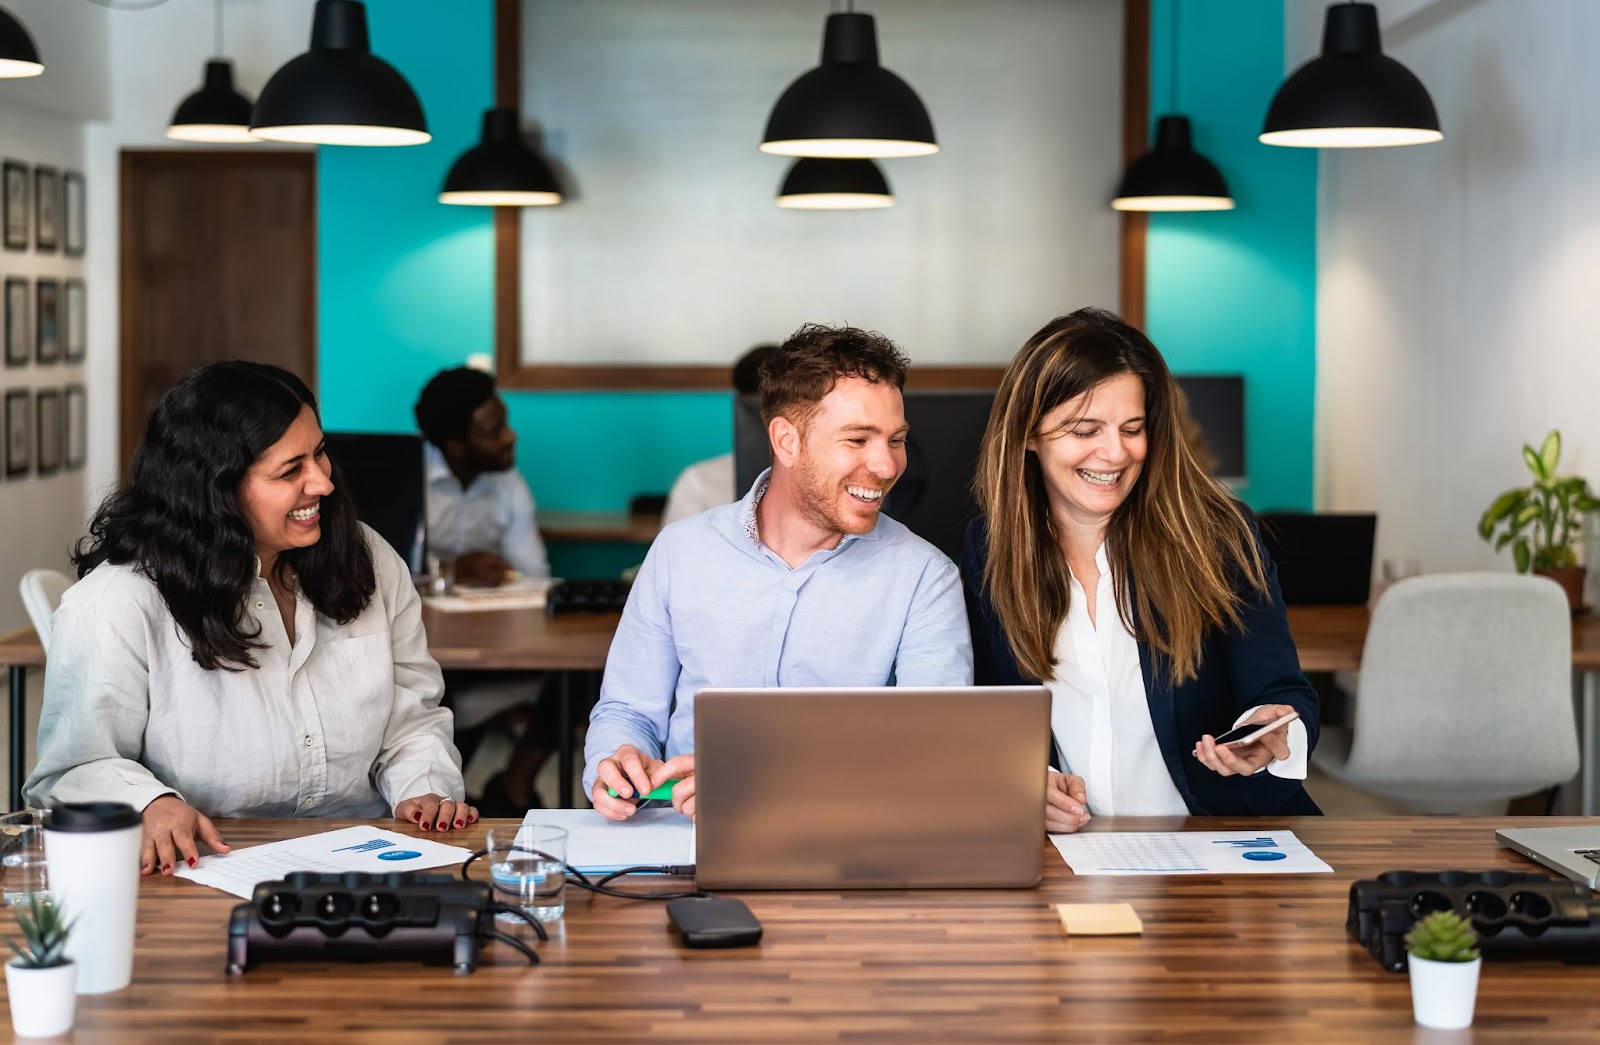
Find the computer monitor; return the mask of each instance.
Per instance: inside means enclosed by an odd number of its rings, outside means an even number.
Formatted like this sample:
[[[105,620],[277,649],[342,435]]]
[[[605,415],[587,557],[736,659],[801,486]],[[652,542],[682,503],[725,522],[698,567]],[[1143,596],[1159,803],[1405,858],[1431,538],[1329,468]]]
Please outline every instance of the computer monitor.
[[[955,561],[960,556],[965,528],[979,514],[971,486],[993,398],[993,392],[906,391],[904,399],[909,428],[906,471],[887,495],[883,511],[931,543]],[[734,417],[736,491],[742,496],[759,473],[770,464],[770,446],[756,396],[741,396],[736,399]]]
[[[359,519],[383,536],[407,562],[414,576],[422,573],[426,530],[426,501],[425,470],[421,437],[413,434],[325,432],[328,454],[336,469],[335,482],[343,484],[355,503]]]
[[[1370,595],[1377,516],[1373,513],[1332,513],[1266,512],[1259,516],[1263,539],[1270,556],[1277,566],[1279,586],[1286,605],[1366,605]]]
[[[1212,460],[1214,476],[1223,481],[1235,485],[1243,483],[1247,475],[1245,449],[1245,392],[1243,375],[1175,375],[1175,379],[1188,402],[1190,414],[1200,430],[1201,437]]]

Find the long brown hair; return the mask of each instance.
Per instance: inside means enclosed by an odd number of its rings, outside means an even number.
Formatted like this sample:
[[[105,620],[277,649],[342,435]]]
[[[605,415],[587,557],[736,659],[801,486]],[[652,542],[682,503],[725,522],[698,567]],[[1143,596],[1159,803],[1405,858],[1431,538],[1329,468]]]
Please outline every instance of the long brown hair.
[[[1119,617],[1132,634],[1157,654],[1159,671],[1174,685],[1197,676],[1208,631],[1239,626],[1241,598],[1235,587],[1239,576],[1254,591],[1267,591],[1266,566],[1250,523],[1228,490],[1208,475],[1183,435],[1184,406],[1162,356],[1145,335],[1106,310],[1085,308],[1053,320],[1030,338],[1005,370],[988,422],[974,484],[976,497],[987,519],[989,553],[982,578],[1020,670],[1032,678],[1047,680],[1055,674],[1054,641],[1068,610],[1070,582],[1066,558],[1053,524],[1039,459],[1026,446],[1048,412],[1113,377],[1133,373],[1144,385],[1147,454],[1135,485],[1109,521],[1105,542]],[[1139,620],[1134,620],[1132,597],[1139,599]]]

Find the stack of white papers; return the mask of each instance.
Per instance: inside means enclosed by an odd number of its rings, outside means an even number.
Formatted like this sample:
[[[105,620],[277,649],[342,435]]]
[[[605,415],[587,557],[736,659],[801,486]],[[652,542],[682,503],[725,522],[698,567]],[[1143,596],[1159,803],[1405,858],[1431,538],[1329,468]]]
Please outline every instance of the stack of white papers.
[[[293,871],[307,871],[321,873],[355,871],[379,874],[462,864],[471,854],[471,850],[371,827],[357,826],[201,857],[196,867],[180,866],[174,874],[249,899],[259,882],[280,880]]]
[[[1082,875],[1216,874],[1263,874],[1332,873],[1332,869],[1288,831],[1232,832],[1105,832],[1048,836],[1075,874]]]
[[[531,810],[524,818],[524,825],[547,825],[565,828],[568,833],[567,863],[583,873],[605,873],[633,866],[687,865],[695,862],[694,822],[671,808],[643,808],[626,821],[611,821],[592,809]]]

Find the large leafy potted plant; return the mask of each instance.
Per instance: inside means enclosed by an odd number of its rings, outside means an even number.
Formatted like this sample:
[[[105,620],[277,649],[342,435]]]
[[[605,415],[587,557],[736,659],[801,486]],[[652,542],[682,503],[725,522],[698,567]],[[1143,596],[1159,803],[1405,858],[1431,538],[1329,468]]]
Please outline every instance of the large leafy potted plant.
[[[72,1028],[75,1019],[76,967],[64,954],[71,927],[60,908],[34,893],[26,907],[14,906],[17,925],[23,940],[21,945],[6,935],[4,941],[16,955],[4,968],[14,1032],[20,1037],[50,1037],[63,1034]]]
[[[1557,472],[1562,441],[1558,430],[1549,432],[1538,451],[1527,445],[1522,446],[1523,459],[1534,480],[1530,486],[1511,489],[1499,495],[1482,514],[1478,526],[1480,536],[1498,551],[1510,545],[1517,572],[1533,572],[1551,577],[1564,587],[1573,610],[1581,609],[1586,568],[1578,564],[1576,547],[1585,516],[1600,508],[1600,503],[1582,476],[1565,476]]]

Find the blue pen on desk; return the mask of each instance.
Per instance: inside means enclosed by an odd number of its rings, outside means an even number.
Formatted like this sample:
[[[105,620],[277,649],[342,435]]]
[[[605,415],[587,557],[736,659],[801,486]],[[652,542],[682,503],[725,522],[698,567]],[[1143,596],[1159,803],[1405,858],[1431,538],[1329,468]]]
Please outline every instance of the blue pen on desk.
[[[637,798],[647,800],[670,800],[673,787],[681,781],[677,779],[669,779],[658,787]],[[622,797],[614,788],[608,787],[607,792],[613,798]]]

